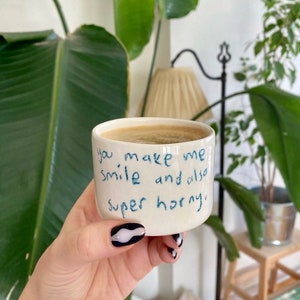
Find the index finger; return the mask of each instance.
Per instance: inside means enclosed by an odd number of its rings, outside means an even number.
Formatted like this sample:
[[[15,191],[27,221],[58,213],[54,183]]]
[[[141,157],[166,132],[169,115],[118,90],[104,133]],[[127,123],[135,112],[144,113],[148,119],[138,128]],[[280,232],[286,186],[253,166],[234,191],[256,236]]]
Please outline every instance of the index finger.
[[[98,222],[102,219],[101,218],[97,210],[95,196],[95,184],[93,179],[87,186],[74,205],[70,211],[66,219],[64,227],[67,227],[72,224],[74,226],[83,226],[91,223]]]

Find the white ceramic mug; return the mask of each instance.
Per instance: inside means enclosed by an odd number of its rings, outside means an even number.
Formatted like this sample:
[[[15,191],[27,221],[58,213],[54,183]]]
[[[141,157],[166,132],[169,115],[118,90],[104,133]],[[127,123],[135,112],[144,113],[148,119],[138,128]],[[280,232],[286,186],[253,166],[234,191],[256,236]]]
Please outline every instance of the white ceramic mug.
[[[114,219],[120,219],[141,224],[145,227],[146,235],[150,236],[175,234],[194,228],[204,222],[210,215],[213,203],[214,157],[214,151],[215,135],[213,129],[207,125],[199,122],[167,118],[148,118],[126,118],[113,120],[99,124],[92,130],[92,143],[94,174],[96,189],[96,198],[98,211],[103,218]],[[162,144],[148,144],[141,142],[132,142],[116,140],[101,136],[106,132],[116,129],[150,125],[162,127],[167,125],[178,126],[186,126],[188,131],[192,128],[201,129],[205,136],[190,141]]]

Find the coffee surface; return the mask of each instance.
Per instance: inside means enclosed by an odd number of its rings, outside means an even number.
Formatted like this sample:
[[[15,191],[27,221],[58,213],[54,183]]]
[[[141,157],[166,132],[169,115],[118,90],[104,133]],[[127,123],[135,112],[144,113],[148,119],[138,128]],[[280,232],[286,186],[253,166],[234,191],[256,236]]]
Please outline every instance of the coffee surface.
[[[115,129],[102,133],[101,136],[109,139],[128,142],[146,144],[168,144],[184,142],[196,140],[203,138],[209,135],[206,129],[197,127],[176,125],[143,125],[139,126],[127,127]]]

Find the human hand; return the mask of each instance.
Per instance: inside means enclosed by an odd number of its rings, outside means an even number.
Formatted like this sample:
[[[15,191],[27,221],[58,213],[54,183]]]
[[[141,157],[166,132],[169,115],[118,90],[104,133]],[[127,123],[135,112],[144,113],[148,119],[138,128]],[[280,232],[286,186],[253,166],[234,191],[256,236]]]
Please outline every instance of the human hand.
[[[110,300],[124,299],[135,287],[138,282],[155,267],[163,263],[173,263],[179,258],[184,234],[177,234],[172,236],[150,237],[145,237],[145,231],[142,225],[134,223],[126,223],[116,220],[102,220],[97,211],[95,200],[94,182],[92,181],[74,205],[66,219],[61,231],[58,236],[41,257],[19,300],[48,300],[55,299],[64,300],[68,299],[73,300],[93,299]]]

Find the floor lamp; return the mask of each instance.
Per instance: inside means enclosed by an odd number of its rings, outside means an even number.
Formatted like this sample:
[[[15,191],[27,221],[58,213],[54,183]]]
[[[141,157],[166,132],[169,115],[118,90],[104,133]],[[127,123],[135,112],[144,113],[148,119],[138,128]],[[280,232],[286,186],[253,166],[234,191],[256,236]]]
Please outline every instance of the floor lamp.
[[[178,53],[174,59],[171,62],[172,67],[181,55],[185,53],[189,53],[193,55],[198,65],[205,77],[211,80],[221,81],[221,99],[224,99],[226,95],[226,80],[227,76],[226,69],[227,63],[231,60],[231,55],[228,50],[230,46],[224,41],[220,46],[220,53],[218,54],[217,59],[222,65],[222,70],[220,76],[215,77],[208,74],[205,70],[200,60],[195,52],[191,49],[184,49]],[[225,133],[225,113],[226,115],[225,101],[222,101],[221,105],[220,126],[220,175],[224,175],[224,155]],[[218,242],[217,257],[217,271],[216,294],[216,300],[220,299],[221,286],[222,262],[222,248]],[[218,199],[219,197],[218,213],[219,217],[223,220],[224,201],[224,191],[221,185],[219,183],[219,192]]]

